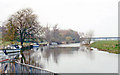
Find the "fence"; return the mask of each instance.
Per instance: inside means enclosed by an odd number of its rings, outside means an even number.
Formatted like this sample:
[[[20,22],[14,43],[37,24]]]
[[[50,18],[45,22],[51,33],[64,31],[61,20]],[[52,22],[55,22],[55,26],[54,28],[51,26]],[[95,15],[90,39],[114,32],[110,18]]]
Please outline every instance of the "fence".
[[[7,63],[1,63],[1,69],[0,73],[2,74],[3,73],[13,73],[18,74],[18,73],[22,74],[27,73],[37,73],[43,75],[55,75],[55,73],[48,71],[44,70],[41,68],[30,65],[16,62],[11,62]]]

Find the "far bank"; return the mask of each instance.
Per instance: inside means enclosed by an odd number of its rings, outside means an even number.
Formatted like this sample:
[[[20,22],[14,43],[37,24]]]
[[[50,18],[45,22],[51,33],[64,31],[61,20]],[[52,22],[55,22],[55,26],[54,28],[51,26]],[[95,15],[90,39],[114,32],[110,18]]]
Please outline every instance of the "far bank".
[[[90,43],[90,47],[98,48],[98,49],[102,51],[106,51],[110,53],[114,53],[119,54],[120,53],[119,50],[120,43],[119,45],[118,40],[104,40],[100,41],[97,41],[91,44]]]

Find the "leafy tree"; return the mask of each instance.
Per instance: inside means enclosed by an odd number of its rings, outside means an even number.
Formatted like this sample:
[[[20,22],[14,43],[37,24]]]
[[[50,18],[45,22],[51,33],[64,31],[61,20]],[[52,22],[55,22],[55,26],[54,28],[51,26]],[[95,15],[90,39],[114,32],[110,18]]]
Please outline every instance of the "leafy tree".
[[[65,42],[79,42],[80,41],[79,37],[80,38],[78,33],[75,31],[70,29],[68,30],[62,30],[57,27],[58,26],[56,23],[55,27],[54,25],[52,30],[49,29],[51,28],[47,26],[45,30],[45,37],[48,42],[53,42],[51,41],[60,43]]]
[[[71,36],[67,36],[66,39],[67,42],[71,42],[72,41],[72,37]]]
[[[70,29],[68,30],[59,30],[60,38],[61,43],[63,41],[69,41],[65,38],[67,37],[71,37],[71,41],[75,42],[79,42],[80,41],[79,38],[79,34],[75,31]]]
[[[16,26],[14,26],[12,22],[12,18],[11,18],[7,20],[9,21],[6,23],[6,28],[8,29],[3,30],[5,36],[4,37],[5,40],[8,41],[12,41],[16,40],[17,36],[16,38],[17,34]]]
[[[23,47],[23,43],[25,39],[35,39],[39,38],[41,33],[43,32],[42,27],[41,25],[40,27],[38,20],[37,22],[37,17],[33,12],[31,9],[27,8],[25,9],[21,9],[23,10],[18,11],[14,14],[11,16],[10,17],[6,22],[5,27],[6,25],[6,32],[8,36],[6,37],[7,39],[9,35],[12,36],[8,39],[12,40],[16,38],[17,37],[19,37],[21,44],[22,48]]]

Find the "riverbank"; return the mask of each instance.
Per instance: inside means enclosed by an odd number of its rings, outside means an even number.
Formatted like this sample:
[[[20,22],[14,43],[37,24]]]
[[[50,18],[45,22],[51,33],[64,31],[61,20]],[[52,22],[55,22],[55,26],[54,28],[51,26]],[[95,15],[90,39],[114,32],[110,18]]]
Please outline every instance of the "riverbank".
[[[91,44],[90,47],[98,48],[98,49],[102,51],[106,51],[110,53],[114,53],[119,54],[120,52],[119,50],[118,52],[119,46],[118,41],[116,40],[107,40],[109,41],[105,40],[107,41],[97,41]]]
[[[20,42],[10,41],[6,41],[4,42],[0,42],[0,49],[1,49],[5,46],[13,44],[21,45]],[[25,47],[30,46],[31,43],[25,43],[24,41],[23,46]],[[0,41],[1,41],[1,40],[0,39]]]

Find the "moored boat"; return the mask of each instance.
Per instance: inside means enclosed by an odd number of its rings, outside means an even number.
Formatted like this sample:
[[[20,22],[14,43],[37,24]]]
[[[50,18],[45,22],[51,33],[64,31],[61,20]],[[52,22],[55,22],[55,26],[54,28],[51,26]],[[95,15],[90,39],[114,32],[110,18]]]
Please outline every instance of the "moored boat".
[[[39,47],[39,44],[38,43],[35,43],[31,44],[31,47]]]
[[[41,46],[49,46],[49,43],[47,42],[42,42],[38,44]]]
[[[12,53],[5,54],[1,49],[0,51],[0,63],[3,62],[9,62],[13,60],[15,60],[13,59],[17,57],[16,56],[20,55],[20,52]]]
[[[3,50],[5,54],[9,53],[10,52],[19,52],[21,50],[21,46],[17,45],[10,45],[6,46]]]
[[[9,60],[8,56],[6,55],[5,54],[1,49],[0,51],[0,62],[5,62]]]
[[[16,45],[12,44],[14,45],[9,45],[4,48],[6,49],[19,49],[23,48],[19,45]]]
[[[50,47],[58,47],[58,43],[54,42],[51,42],[50,45]]]

